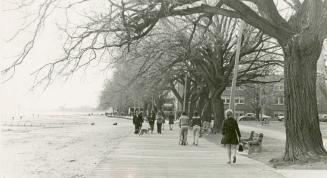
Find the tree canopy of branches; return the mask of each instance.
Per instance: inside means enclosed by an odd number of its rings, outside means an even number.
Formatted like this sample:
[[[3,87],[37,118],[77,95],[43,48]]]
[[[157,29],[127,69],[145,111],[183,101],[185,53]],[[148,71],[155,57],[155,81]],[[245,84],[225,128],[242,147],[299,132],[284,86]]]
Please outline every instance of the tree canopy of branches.
[[[129,39],[141,37],[149,33],[160,19],[175,16],[187,16],[193,14],[219,14],[244,20],[247,23],[260,30],[265,34],[275,38],[281,46],[284,54],[285,64],[285,82],[286,112],[286,143],[284,160],[289,161],[301,160],[311,158],[315,158],[326,155],[326,151],[323,146],[321,134],[319,126],[316,93],[316,77],[317,61],[321,52],[323,42],[327,35],[327,1],[319,0],[306,0],[302,1],[296,0],[288,1],[284,1],[292,13],[289,17],[280,13],[276,4],[273,0],[222,0],[206,4],[202,1],[194,0],[187,1],[179,0],[174,1],[142,1],[126,3],[121,5],[121,12],[123,15],[122,22],[128,30],[127,34]]]
[[[88,64],[101,56],[108,56],[112,48],[126,46],[128,48],[150,34],[158,23],[165,19],[174,24],[172,17],[179,16],[187,17],[194,14],[208,19],[217,14],[243,20],[263,33],[275,39],[282,48],[284,58],[286,117],[286,143],[284,160],[293,161],[323,156],[327,154],[323,146],[318,117],[316,93],[316,77],[317,61],[321,52],[323,42],[327,35],[327,0],[278,0],[283,4],[288,6],[288,13],[284,13],[278,9],[277,1],[271,0],[219,0],[215,1],[191,0],[134,0],[118,2],[111,0],[106,1],[108,8],[107,12],[100,12],[93,17],[89,17],[87,23],[64,29],[68,37],[64,46],[65,56],[45,65],[36,71],[36,75],[43,71],[49,72],[44,79],[51,79],[52,73],[61,73],[64,69],[73,71]],[[83,4],[91,3],[91,0],[63,2],[59,0],[46,0],[41,3],[33,1],[22,1],[18,8],[25,8],[37,4],[38,12],[27,24],[25,28],[32,28],[33,33],[31,40],[27,42],[20,56],[3,72],[9,72],[15,69],[17,65],[21,64],[32,48],[37,36],[46,20],[55,9],[64,9],[68,11]],[[213,51],[209,48],[199,48],[210,56]]]

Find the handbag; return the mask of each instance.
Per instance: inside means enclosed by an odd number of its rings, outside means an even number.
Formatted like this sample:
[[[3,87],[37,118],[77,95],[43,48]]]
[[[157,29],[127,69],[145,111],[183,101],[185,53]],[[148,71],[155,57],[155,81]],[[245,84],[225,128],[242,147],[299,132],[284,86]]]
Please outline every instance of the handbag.
[[[243,145],[241,144],[239,144],[238,151],[241,152],[244,150],[243,147]]]

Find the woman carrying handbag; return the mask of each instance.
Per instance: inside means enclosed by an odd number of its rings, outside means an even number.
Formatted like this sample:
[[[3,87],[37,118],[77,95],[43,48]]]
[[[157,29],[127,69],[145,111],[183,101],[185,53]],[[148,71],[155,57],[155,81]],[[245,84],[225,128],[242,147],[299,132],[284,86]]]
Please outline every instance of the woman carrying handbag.
[[[233,113],[232,110],[226,110],[225,114],[226,116],[226,117],[223,123],[222,132],[223,136],[221,142],[221,144],[224,144],[227,148],[228,162],[226,163],[231,164],[232,153],[233,151],[233,163],[236,163],[236,157],[237,145],[239,144],[239,140],[241,140],[241,135],[237,122],[233,117]]]

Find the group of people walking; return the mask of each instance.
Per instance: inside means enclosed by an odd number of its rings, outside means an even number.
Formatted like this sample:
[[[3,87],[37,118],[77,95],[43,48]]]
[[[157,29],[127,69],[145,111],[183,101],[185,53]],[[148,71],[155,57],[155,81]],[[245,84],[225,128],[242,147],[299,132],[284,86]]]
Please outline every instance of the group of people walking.
[[[201,119],[198,113],[199,112],[195,112],[191,120],[184,111],[179,119],[180,133],[180,144],[182,145],[186,145],[187,143],[187,136],[189,128],[191,128],[193,131],[193,145],[199,146],[198,145],[198,141],[200,136],[200,132],[202,125]]]
[[[163,113],[159,111],[157,114],[155,112],[151,112],[146,118],[149,124],[151,133],[153,133],[154,129],[155,122],[156,122],[157,128],[157,133],[160,134],[161,134],[164,129],[165,120],[166,120],[164,115]],[[133,115],[133,123],[135,127],[135,134],[140,132],[139,131],[142,129],[142,125],[144,121],[142,112],[135,112]],[[172,130],[173,128],[174,120],[174,116],[172,112],[170,112],[167,117],[169,121],[169,129]]]
[[[226,110],[225,114],[225,118],[222,125],[222,137],[221,144],[223,144],[227,149],[227,154],[228,160],[227,164],[236,163],[236,159],[237,147],[240,142],[241,138],[241,134],[238,125],[237,121],[233,118],[233,111],[231,110]],[[198,142],[202,125],[201,119],[198,113],[196,112],[195,111],[194,115],[190,121],[190,119],[184,111],[182,115],[179,120],[179,125],[181,129],[180,132],[180,144],[182,145],[186,145],[187,143],[187,136],[190,125],[193,132],[193,145],[194,145],[198,146]]]
[[[227,148],[228,164],[236,163],[236,155],[237,147],[241,139],[241,134],[238,125],[237,121],[233,118],[233,114],[232,110],[227,110],[225,113],[225,117],[222,128],[222,138],[221,143]],[[179,119],[180,135],[179,141],[180,145],[184,146],[188,144],[187,139],[188,131],[192,129],[193,135],[193,145],[198,146],[199,142],[200,133],[202,125],[202,121],[200,117],[198,112],[194,112],[192,119],[188,117],[186,112],[183,112]],[[155,120],[157,124],[157,133],[160,134],[162,133],[164,122],[165,124],[165,117],[162,112],[156,113],[152,112],[147,118],[150,126],[151,133],[153,133]],[[134,113],[133,118],[133,123],[135,126],[135,133],[138,133],[142,127],[142,123],[144,122],[142,112],[138,113]],[[173,128],[174,120],[174,116],[171,112],[168,116],[169,122],[169,127],[171,131]]]

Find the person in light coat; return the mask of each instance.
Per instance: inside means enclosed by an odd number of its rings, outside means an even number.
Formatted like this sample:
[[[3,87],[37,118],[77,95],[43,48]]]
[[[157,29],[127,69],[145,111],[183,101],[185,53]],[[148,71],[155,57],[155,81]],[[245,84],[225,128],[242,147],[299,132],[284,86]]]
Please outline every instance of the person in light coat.
[[[181,128],[180,133],[180,139],[181,145],[186,145],[187,143],[187,137],[189,126],[189,120],[190,120],[186,113],[187,112],[183,112],[181,117],[179,119],[179,127]]]

